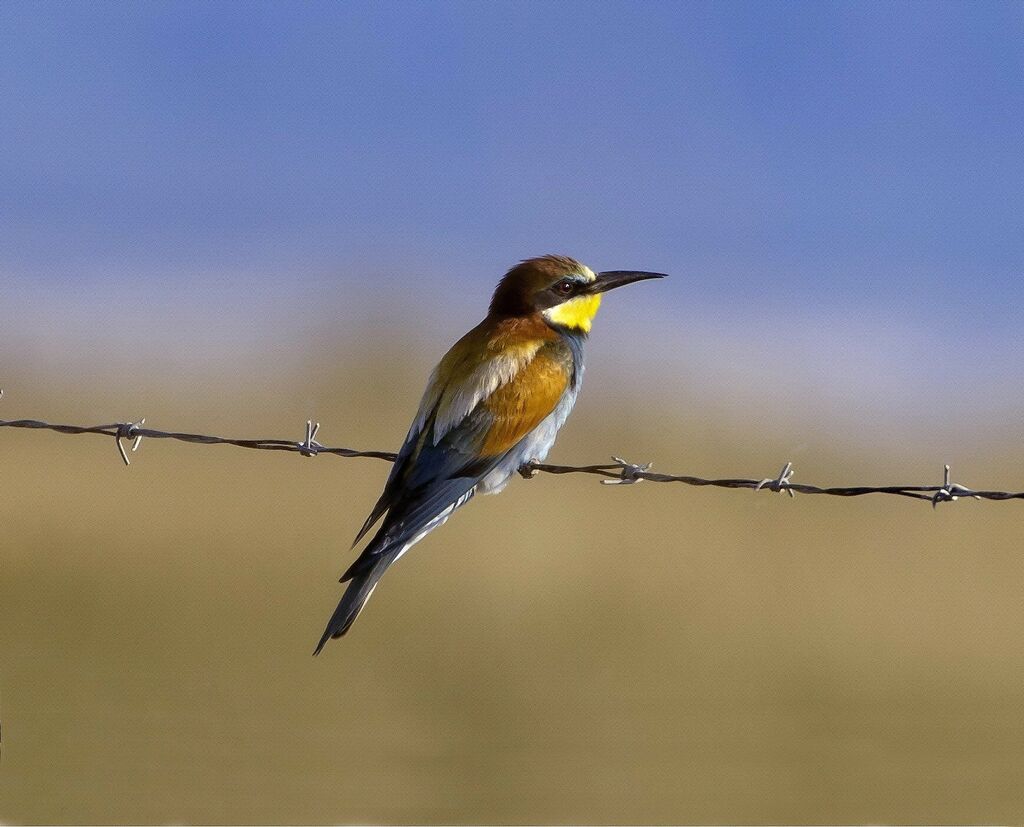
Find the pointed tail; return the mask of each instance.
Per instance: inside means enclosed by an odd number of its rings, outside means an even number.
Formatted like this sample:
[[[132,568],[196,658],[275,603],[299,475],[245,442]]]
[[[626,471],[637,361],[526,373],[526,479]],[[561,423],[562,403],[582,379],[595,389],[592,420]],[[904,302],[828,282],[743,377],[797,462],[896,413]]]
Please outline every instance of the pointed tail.
[[[452,512],[470,500],[477,487],[461,478],[449,482],[447,486],[428,500],[403,508],[401,521],[393,525],[386,521],[375,536],[341,578],[341,582],[348,582],[348,586],[329,622],[314,652],[314,656],[319,654],[328,640],[344,635],[356,619],[387,569],[430,532],[445,523]],[[439,504],[450,503],[438,511]]]
[[[368,569],[352,578],[337,607],[330,619],[322,636],[314,652],[314,656],[319,654],[328,640],[344,635],[356,619],[374,591],[380,579],[393,562],[401,555],[397,553],[388,553],[378,558]]]

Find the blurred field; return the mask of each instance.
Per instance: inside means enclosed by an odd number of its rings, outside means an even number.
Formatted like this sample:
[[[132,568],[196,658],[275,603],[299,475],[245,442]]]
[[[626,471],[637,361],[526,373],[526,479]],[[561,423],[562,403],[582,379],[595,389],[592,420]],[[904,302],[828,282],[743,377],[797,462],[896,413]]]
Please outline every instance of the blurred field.
[[[391,571],[351,634],[313,660],[311,650],[337,599],[348,546],[388,472],[381,461],[291,456],[149,441],[126,470],[108,440],[2,431],[0,627],[0,821],[21,823],[686,822],[998,823],[1024,821],[1024,505],[962,502],[940,508],[882,497],[846,501],[660,486],[604,487],[587,477],[540,477],[474,503]],[[1019,441],[981,429],[936,458],[913,444],[900,449],[859,444],[856,433],[796,420],[779,425],[739,411],[688,406],[685,386],[637,401],[614,389],[640,383],[608,368],[592,370],[578,408],[551,458],[566,462],[598,461],[613,451],[667,470],[716,475],[773,474],[785,458],[796,462],[798,480],[835,484],[937,481],[943,459],[970,485],[1022,487]],[[426,353],[376,354],[339,352],[309,372],[288,374],[278,365],[220,375],[65,385],[7,373],[2,414],[87,423],[146,414],[151,425],[244,436],[296,436],[310,413],[324,419],[323,442],[358,447],[396,447],[439,344]]]

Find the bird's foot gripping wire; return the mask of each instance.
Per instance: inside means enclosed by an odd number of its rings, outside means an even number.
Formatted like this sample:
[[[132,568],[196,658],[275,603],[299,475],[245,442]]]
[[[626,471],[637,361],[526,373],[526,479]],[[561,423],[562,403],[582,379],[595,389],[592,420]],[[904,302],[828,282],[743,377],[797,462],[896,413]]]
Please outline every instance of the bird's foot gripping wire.
[[[653,466],[653,461],[642,465],[633,464],[622,458],[618,457],[612,456],[612,460],[620,467],[619,477],[614,479],[607,479],[601,480],[602,484],[609,485],[626,485],[638,483],[644,480],[643,474],[649,471]]]
[[[527,480],[534,479],[538,472],[538,467],[539,463],[535,460],[529,460],[518,467],[517,471],[522,478]]]
[[[315,440],[321,423],[307,420],[305,438],[303,442],[297,444],[298,450],[301,455],[307,457],[313,457],[317,455],[320,449],[325,447]]]
[[[944,475],[942,487],[936,491],[931,500],[933,509],[936,508],[939,502],[951,502],[955,501],[962,496],[969,496],[979,500],[982,498],[973,492],[973,490],[955,483],[952,483],[950,477],[950,467],[948,464],[944,466]]]
[[[754,487],[754,491],[758,491],[764,488],[776,492],[785,491],[791,498],[795,497],[795,493],[789,486],[794,470],[791,462],[787,462],[783,467],[776,478],[767,478],[762,480]]]

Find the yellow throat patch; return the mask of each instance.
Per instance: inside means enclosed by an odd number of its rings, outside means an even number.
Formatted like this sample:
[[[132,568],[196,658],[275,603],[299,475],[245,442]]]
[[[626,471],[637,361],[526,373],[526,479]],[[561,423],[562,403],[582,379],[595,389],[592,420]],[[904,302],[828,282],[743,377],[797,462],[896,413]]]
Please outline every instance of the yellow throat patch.
[[[590,332],[593,320],[601,303],[601,294],[595,294],[578,296],[560,304],[543,311],[545,318],[554,324],[573,330],[578,330],[586,333]]]

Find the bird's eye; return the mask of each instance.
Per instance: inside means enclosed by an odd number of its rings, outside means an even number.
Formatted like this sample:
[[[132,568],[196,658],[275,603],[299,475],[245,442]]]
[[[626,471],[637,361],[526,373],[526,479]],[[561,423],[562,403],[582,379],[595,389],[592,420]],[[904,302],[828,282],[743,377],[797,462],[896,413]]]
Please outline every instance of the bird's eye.
[[[557,292],[562,295],[568,295],[572,294],[575,288],[575,284],[572,280],[566,279],[557,283],[555,286]]]

